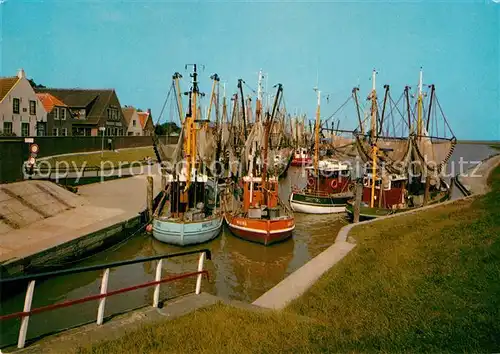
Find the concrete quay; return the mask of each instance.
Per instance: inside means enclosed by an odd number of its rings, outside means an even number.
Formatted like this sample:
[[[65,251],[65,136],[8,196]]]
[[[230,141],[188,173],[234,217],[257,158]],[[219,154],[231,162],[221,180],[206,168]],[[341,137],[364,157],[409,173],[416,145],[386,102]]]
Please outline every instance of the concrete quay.
[[[71,195],[72,193],[50,182],[42,181],[27,181],[12,185],[19,185],[18,189],[37,189],[41,186],[50,192],[39,196],[35,201],[23,196],[2,201],[0,197],[0,215],[8,215],[9,217],[0,218],[7,222],[0,223],[0,275],[9,277],[35,271],[48,266],[57,266],[60,262],[77,259],[90,252],[111,243],[119,241],[124,235],[123,231],[135,231],[141,222],[141,214],[146,208],[146,190],[147,186],[146,175],[138,175],[133,177],[80,186],[78,195]],[[44,213],[43,210],[47,210],[47,198],[67,206],[56,213]],[[159,194],[161,187],[161,178],[157,167],[152,174],[154,181],[154,196]],[[10,184],[2,186],[0,190],[13,189]],[[17,209],[13,209],[14,203],[22,204],[23,209],[18,204]],[[13,215],[18,216],[18,220],[12,223]],[[11,212],[6,214],[6,210]]]

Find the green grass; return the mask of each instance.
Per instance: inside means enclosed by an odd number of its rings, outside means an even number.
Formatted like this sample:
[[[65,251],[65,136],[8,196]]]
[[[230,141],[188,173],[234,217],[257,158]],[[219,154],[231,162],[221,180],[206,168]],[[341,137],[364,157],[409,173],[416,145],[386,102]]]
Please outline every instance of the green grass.
[[[152,146],[142,147],[112,151],[106,150],[103,152],[103,156],[101,159],[101,151],[93,152],[95,153],[78,154],[63,156],[57,156],[47,159],[53,168],[57,162],[67,162],[71,167],[75,166],[79,167],[84,165],[86,162],[86,166],[100,166],[102,161],[109,161],[116,166],[121,162],[124,164],[142,160],[148,156],[155,160],[156,158]],[[62,164],[60,168],[65,168]]]
[[[90,347],[75,349],[79,353],[197,353],[346,352],[498,352],[500,348],[500,203],[500,166],[491,175],[492,191],[487,195],[420,212],[354,228],[350,235],[357,239],[357,247],[337,265],[331,269],[306,293],[281,312],[259,313],[218,305],[195,312],[175,320],[145,327],[122,338]]]

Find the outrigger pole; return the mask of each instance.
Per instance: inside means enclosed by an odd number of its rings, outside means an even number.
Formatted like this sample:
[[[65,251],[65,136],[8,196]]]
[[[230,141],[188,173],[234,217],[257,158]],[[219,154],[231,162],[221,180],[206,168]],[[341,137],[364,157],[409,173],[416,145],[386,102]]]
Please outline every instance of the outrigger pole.
[[[378,150],[377,145],[375,140],[376,128],[377,105],[376,84],[376,70],[374,69],[372,73],[372,88],[371,99],[372,103],[371,112],[371,135],[372,157],[372,179],[371,194],[370,207],[373,208],[374,206],[375,186],[376,174],[377,154]]]

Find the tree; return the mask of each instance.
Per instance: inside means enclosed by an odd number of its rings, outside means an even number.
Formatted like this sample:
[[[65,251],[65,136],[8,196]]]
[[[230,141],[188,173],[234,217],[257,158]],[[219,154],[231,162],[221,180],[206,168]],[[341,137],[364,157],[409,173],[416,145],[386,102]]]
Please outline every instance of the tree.
[[[30,79],[28,80],[33,89],[38,88],[46,88],[46,86],[39,84],[41,85],[36,84],[33,79]]]
[[[158,135],[169,135],[180,132],[181,128],[179,128],[175,122],[168,122],[161,124],[157,124],[155,127],[155,134]]]

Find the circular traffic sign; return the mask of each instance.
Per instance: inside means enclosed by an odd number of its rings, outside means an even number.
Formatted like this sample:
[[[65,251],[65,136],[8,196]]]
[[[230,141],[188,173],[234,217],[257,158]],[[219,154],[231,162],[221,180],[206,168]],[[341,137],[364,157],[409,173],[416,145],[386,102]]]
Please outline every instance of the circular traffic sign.
[[[36,160],[35,159],[34,157],[30,157],[28,160],[28,165],[34,165]]]

